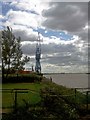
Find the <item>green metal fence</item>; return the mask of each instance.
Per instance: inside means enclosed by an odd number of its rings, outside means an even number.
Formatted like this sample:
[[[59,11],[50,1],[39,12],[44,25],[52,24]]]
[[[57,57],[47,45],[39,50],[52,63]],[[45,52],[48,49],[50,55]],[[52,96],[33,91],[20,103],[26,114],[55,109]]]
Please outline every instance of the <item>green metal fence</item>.
[[[35,97],[35,93],[37,96],[37,98],[32,99],[35,100],[37,102],[38,102],[37,99],[38,97],[40,101],[40,97],[39,92],[35,91],[36,90],[26,89],[3,89],[1,90],[0,90],[2,93],[2,108],[4,109],[8,108],[9,109],[13,108],[13,106],[14,106],[16,110],[18,105],[23,103],[23,99],[27,100],[29,102],[33,101],[32,100],[30,97],[31,95]],[[83,105],[84,105],[86,110],[90,110],[90,88],[75,88],[74,91],[75,89],[75,93],[74,94],[66,95],[59,95],[64,98],[65,97],[75,96],[73,97],[77,100],[79,95],[78,92],[79,90],[82,94],[83,92],[84,97],[84,101],[82,101]],[[8,97],[7,100],[3,99],[7,96]]]
[[[75,99],[79,98],[78,97],[78,91],[82,93],[83,94],[85,98],[84,105],[86,106],[86,110],[90,110],[90,88],[75,88]]]

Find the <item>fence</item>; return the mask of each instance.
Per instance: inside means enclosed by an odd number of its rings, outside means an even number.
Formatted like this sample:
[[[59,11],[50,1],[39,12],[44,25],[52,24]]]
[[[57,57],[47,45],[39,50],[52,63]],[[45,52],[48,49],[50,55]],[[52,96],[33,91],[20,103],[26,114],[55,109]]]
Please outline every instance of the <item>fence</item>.
[[[5,109],[12,109],[14,107],[16,109],[17,109],[17,105],[19,105],[23,104],[24,100],[28,101],[29,102],[33,102],[34,104],[35,100],[39,99],[38,100],[38,101],[35,101],[38,102],[40,100],[40,97],[38,92],[34,90],[28,89],[3,89],[1,90],[0,91],[1,93],[2,91],[2,108]],[[33,99],[31,98],[30,97],[30,96],[34,98]]]
[[[88,111],[90,109],[89,105],[90,107],[90,88],[75,88],[75,99],[77,99],[77,91],[79,91],[85,95],[86,97],[86,110]]]
[[[10,98],[9,98],[7,102],[6,100],[7,104],[9,102],[11,103],[7,106],[4,106],[2,105],[3,108],[10,108],[10,110],[13,106],[14,105],[16,111],[18,103],[18,98],[19,100],[21,96],[21,99],[26,98],[25,97],[25,94],[28,94],[26,96],[27,96],[30,98],[28,100],[30,101],[31,98],[30,97],[29,94],[34,94],[32,95],[37,94],[37,97],[40,97],[38,92],[34,90],[28,89],[3,89],[1,90],[0,90],[3,94],[4,92],[6,96],[8,94]],[[59,95],[62,97],[67,97],[74,96],[76,100],[77,98],[78,100],[78,91],[82,92],[85,96],[85,103],[84,104],[86,108],[84,108],[88,111],[90,109],[89,105],[90,107],[90,88],[75,88],[74,91],[75,89],[75,93],[70,95]],[[3,101],[4,98],[2,93],[2,95],[2,103],[4,100]],[[22,94],[24,95],[23,98],[22,97],[21,93]]]

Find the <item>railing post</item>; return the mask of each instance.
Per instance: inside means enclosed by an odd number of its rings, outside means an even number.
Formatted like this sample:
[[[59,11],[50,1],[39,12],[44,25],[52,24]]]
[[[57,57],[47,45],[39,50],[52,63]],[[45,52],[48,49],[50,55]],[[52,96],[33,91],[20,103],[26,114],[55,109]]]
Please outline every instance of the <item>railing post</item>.
[[[75,89],[75,99],[76,101],[76,97],[77,91],[75,87]]]
[[[86,93],[86,103],[87,101],[86,105],[87,103],[86,107],[87,111],[88,111],[88,90]]]
[[[15,113],[17,110],[17,91],[15,91]]]

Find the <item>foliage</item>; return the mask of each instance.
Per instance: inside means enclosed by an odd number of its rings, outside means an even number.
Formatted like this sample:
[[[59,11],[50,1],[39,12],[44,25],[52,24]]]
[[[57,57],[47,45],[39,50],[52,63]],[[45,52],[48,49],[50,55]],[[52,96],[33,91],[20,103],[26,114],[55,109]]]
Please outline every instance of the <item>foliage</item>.
[[[75,107],[73,107],[63,99],[62,99],[58,93],[53,89],[51,89],[47,87],[46,88],[41,90],[42,105],[45,109],[46,107],[45,111],[47,116],[50,117],[51,115],[58,119],[63,120],[77,120],[78,116],[77,112]]]
[[[69,102],[69,104],[72,104],[73,106],[76,106],[76,104],[80,106],[80,104],[82,104],[85,103],[85,98],[86,98],[84,94],[81,93],[82,93],[77,91],[77,93],[76,93],[76,98],[75,98],[75,89],[73,88],[73,89],[72,88],[71,89],[61,85],[58,85],[54,83],[49,83],[49,82],[46,83],[47,85],[50,89],[53,89],[56,93],[58,93],[59,95],[64,95],[62,96],[63,99],[66,100],[66,102]],[[65,96],[64,96],[65,95]]]
[[[29,119],[27,120],[58,120],[56,119],[61,120],[77,120],[78,116],[77,112],[76,112],[75,108],[73,108],[69,105],[64,102],[66,101],[64,101],[60,98],[58,97],[60,96],[52,96],[50,95],[55,95],[56,93],[50,89],[45,88],[44,90],[43,88],[44,92],[41,89],[41,99],[42,99],[40,103],[32,105],[24,100],[22,101],[24,101],[24,105],[22,106],[17,107],[17,111],[13,111],[12,113],[4,115],[2,120],[13,120],[11,119],[15,120],[14,119],[20,120],[24,119],[23,120]]]
[[[41,82],[36,82],[32,83],[28,82],[29,83],[8,83],[2,84],[2,88],[5,89],[30,89],[36,91],[37,94],[33,93],[32,95],[31,93],[29,94],[30,93],[23,95],[25,94],[20,94],[19,93],[18,98],[20,97],[21,98],[25,98],[23,97],[27,98],[28,95],[28,97],[27,102],[29,99],[29,101],[34,103],[37,97],[38,100],[37,93],[40,97],[40,92],[39,94],[40,89],[42,89],[43,87],[43,89],[47,87],[54,90],[58,95],[66,95],[68,96],[63,96],[63,98],[62,99],[69,103],[72,107],[76,107],[78,108],[82,106],[85,106],[86,104],[86,98],[85,100],[86,96],[85,95],[79,92],[77,92],[76,96],[76,100],[75,97],[75,91],[74,89],[70,89],[62,86],[60,85],[56,85],[55,83],[47,82],[43,82],[39,83]],[[13,96],[13,94],[9,93],[4,93],[2,94],[3,96],[3,107],[9,106],[10,108],[11,104],[13,104],[13,100],[11,100]],[[18,102],[21,103],[21,101],[20,101],[21,99],[19,99]],[[88,102],[90,100],[89,98]],[[43,79],[42,76],[41,78]]]
[[[13,33],[11,28],[9,27],[7,27],[7,29],[2,31],[2,70],[3,74],[6,68],[7,70],[7,74],[6,74],[7,76],[10,72],[10,70],[14,70],[16,71],[24,69],[24,67],[22,66],[26,65],[24,64],[30,60],[29,56],[28,58],[26,55],[24,59],[23,57],[23,54],[21,49],[21,45],[20,41],[21,43],[21,39],[20,37],[16,39]]]
[[[20,85],[16,84],[11,85],[10,84],[8,88],[22,88],[19,86],[23,86],[23,88],[28,88],[35,90],[33,93],[33,96],[29,95],[30,94],[25,95],[29,97],[29,99],[26,99],[26,97],[21,97],[23,96],[19,94],[18,96],[18,102],[20,103],[25,99],[23,103],[23,104],[18,105],[17,113],[14,112],[6,115],[3,117],[3,120],[5,120],[4,118],[7,116],[8,119],[10,120],[13,119],[14,120],[14,117],[17,116],[17,120],[25,120],[25,118],[29,120],[30,120],[30,118],[37,120],[77,120],[79,116],[80,115],[78,110],[79,106],[79,105],[83,105],[81,99],[83,99],[84,98],[82,94],[78,92],[77,91],[78,97],[78,101],[76,96],[76,100],[74,92],[75,93],[74,89],[70,89],[63,86],[57,85],[54,83],[48,82],[44,83],[46,82],[38,84],[37,83],[33,83],[33,85],[34,89],[30,86],[28,84],[24,86],[25,83]],[[32,98],[33,97],[34,101],[35,100],[33,104],[31,104]],[[35,97],[38,93],[38,98],[35,98],[34,95]],[[8,116],[12,118],[9,119]],[[21,99],[19,99],[20,96]],[[38,86],[35,85],[37,84]],[[38,99],[39,97],[39,101]],[[5,84],[4,85],[5,87]],[[64,96],[65,95],[67,96]]]
[[[33,74],[9,74],[7,78],[3,79],[2,83],[30,83],[41,82],[42,78],[42,76],[35,74],[31,73]]]

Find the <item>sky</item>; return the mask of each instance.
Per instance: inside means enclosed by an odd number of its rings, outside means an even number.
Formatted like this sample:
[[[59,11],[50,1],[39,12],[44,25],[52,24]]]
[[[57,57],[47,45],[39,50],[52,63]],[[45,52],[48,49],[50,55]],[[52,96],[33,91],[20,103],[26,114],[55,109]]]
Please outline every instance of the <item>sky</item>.
[[[24,55],[30,56],[30,62],[29,62],[25,65],[26,69],[30,69],[32,66],[32,64],[35,68],[35,55],[36,45],[38,37],[38,32],[40,32],[40,36],[41,40],[43,40],[41,43],[41,62],[42,72],[45,73],[64,73],[62,72],[69,73],[84,73],[88,72],[88,27],[89,29],[88,22],[88,2],[83,1],[79,2],[70,2],[72,1],[66,2],[60,2],[57,0],[57,3],[53,0],[48,0],[48,2],[45,1],[41,2],[41,0],[9,0],[5,0],[1,2],[0,3],[0,30],[4,30],[6,26],[10,26],[13,30],[13,34],[17,37],[16,38],[20,36],[21,38],[22,50]]]

